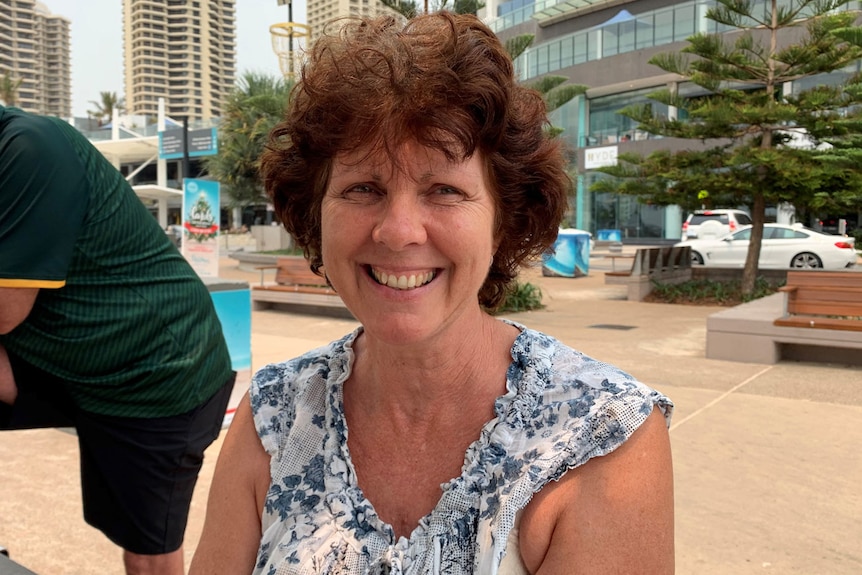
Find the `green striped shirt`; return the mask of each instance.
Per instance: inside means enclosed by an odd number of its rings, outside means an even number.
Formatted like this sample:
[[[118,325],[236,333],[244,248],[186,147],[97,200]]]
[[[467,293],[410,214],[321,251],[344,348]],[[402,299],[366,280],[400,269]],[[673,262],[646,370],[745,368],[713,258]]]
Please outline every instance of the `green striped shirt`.
[[[121,175],[83,135],[60,119],[31,115],[12,108],[0,108],[0,287],[40,287],[32,312],[22,324],[0,339],[9,353],[67,381],[68,390],[81,409],[101,414],[130,417],[161,417],[187,412],[213,395],[230,377],[230,358],[215,309],[207,289]]]

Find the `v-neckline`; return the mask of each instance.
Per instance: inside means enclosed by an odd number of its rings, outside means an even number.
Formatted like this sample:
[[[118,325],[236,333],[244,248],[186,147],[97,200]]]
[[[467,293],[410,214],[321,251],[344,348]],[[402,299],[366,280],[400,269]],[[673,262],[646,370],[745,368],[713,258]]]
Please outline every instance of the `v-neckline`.
[[[495,399],[494,404],[495,415],[482,426],[479,435],[465,450],[460,474],[441,484],[442,494],[432,509],[421,517],[409,536],[396,536],[394,527],[381,518],[373,504],[365,495],[358,483],[358,478],[348,445],[349,430],[344,410],[343,384],[350,377],[355,359],[353,344],[362,332],[361,326],[344,343],[343,368],[337,378],[326,382],[326,426],[336,432],[329,440],[335,442],[338,455],[348,471],[342,484],[331,486],[337,490],[343,490],[348,496],[354,511],[361,509],[367,522],[381,535],[397,548],[406,548],[413,541],[425,535],[434,518],[442,512],[441,507],[448,492],[471,480],[479,463],[478,453],[490,446],[490,439],[495,436],[494,431],[505,421],[509,405],[523,392],[512,378],[513,368],[517,367],[518,359],[515,352],[527,331],[524,326],[507,320],[500,320],[517,328],[519,332],[510,349],[510,364],[506,371],[506,392]],[[326,481],[333,481],[336,477],[326,474]]]

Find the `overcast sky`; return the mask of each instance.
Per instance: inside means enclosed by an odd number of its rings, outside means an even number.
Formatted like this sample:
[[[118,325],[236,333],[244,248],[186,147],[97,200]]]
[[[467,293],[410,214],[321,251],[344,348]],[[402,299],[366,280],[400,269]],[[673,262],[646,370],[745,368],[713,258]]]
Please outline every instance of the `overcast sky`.
[[[122,26],[122,0],[41,0],[52,13],[66,17],[70,20],[71,51],[72,113],[76,116],[86,116],[87,109],[93,109],[90,100],[99,100],[99,93],[103,91],[115,92],[124,98]],[[247,71],[256,71],[274,75],[280,74],[277,58],[272,50],[269,25],[287,21],[288,6],[279,6],[277,0],[236,0],[237,66],[237,78]],[[305,0],[296,0],[293,9],[293,21],[305,23]]]

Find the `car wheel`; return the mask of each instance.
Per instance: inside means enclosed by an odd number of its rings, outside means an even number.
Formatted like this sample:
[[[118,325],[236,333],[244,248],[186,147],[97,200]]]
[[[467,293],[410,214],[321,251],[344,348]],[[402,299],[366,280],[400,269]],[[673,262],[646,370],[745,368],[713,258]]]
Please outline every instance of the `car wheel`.
[[[695,251],[690,251],[691,257],[691,263],[694,265],[703,265],[704,263],[703,257],[699,253]]]
[[[813,268],[823,268],[822,262],[819,257],[812,253],[808,252],[797,254],[791,261],[790,266],[792,268],[802,268],[806,269]]]

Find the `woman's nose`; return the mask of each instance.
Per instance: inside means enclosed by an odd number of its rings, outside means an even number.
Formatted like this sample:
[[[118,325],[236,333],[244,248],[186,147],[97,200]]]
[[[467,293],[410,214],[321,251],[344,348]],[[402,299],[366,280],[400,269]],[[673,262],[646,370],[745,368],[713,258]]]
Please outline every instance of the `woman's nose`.
[[[393,250],[399,250],[411,245],[423,244],[427,238],[423,211],[420,200],[414,196],[407,194],[390,194],[381,210],[378,220],[372,232],[372,237],[374,241],[384,245]]]

